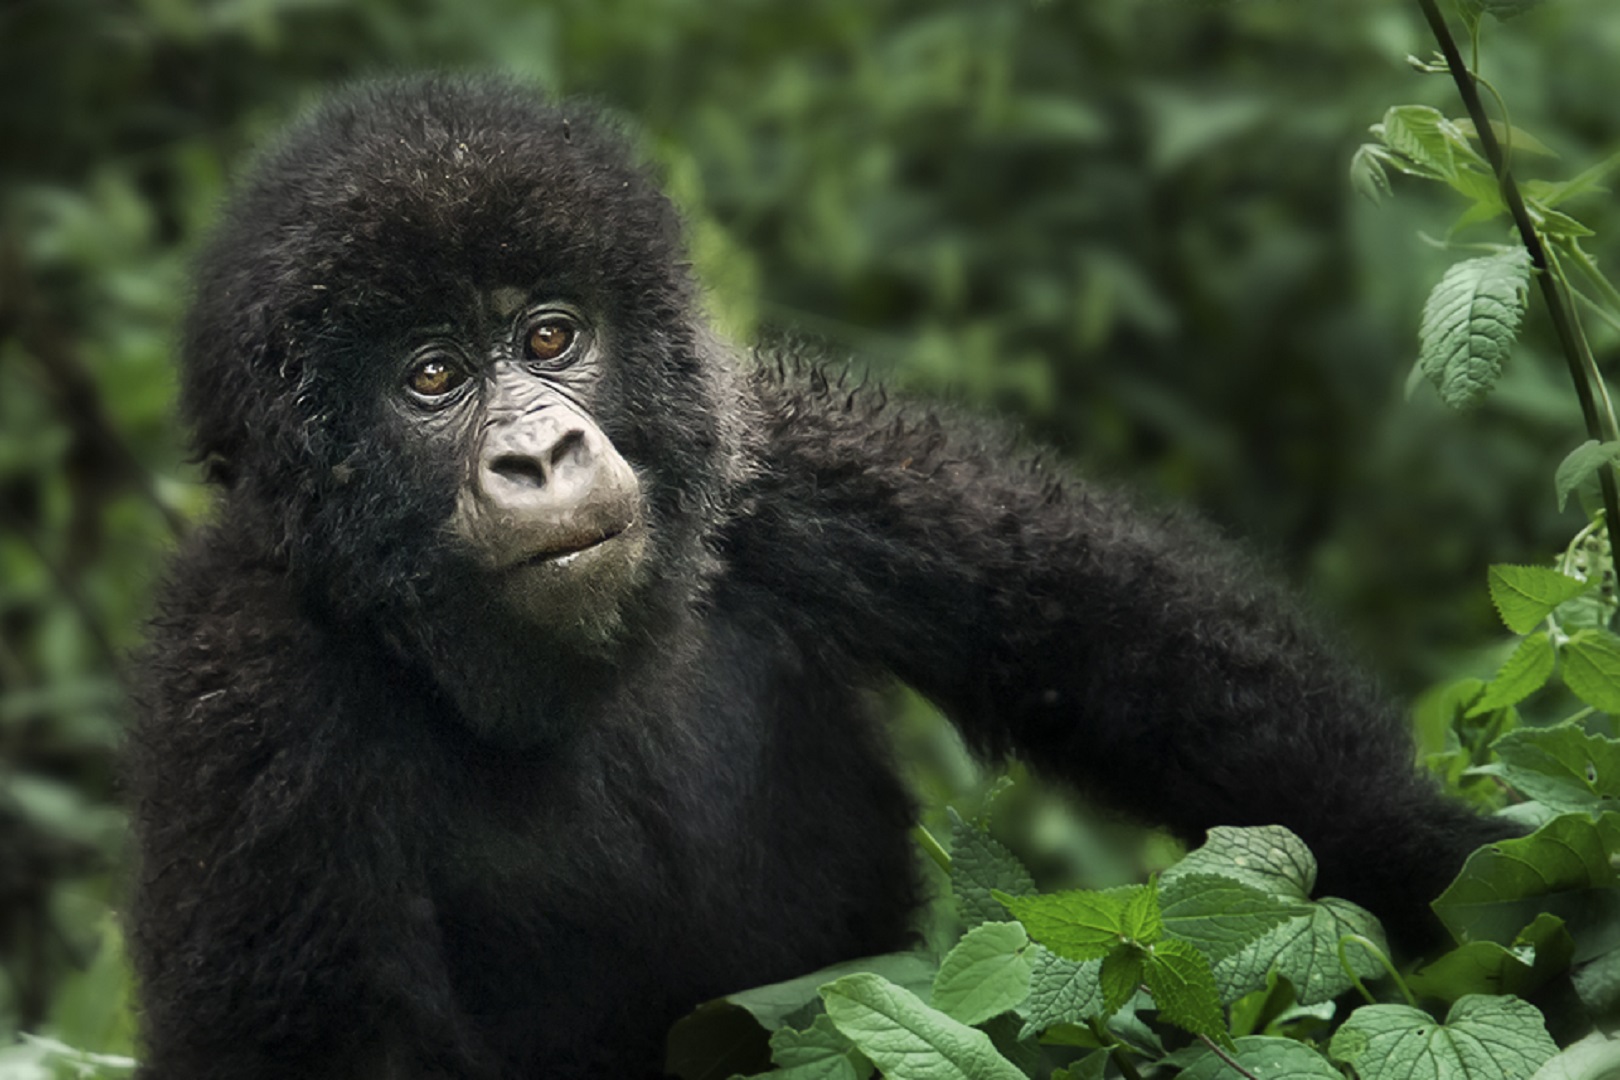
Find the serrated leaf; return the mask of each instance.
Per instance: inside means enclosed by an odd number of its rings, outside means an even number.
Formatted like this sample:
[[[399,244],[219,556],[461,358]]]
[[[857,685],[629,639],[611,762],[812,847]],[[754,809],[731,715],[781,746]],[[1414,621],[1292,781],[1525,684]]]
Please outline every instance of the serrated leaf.
[[[1613,714],[1620,714],[1620,639],[1608,631],[1594,628],[1580,630],[1566,642],[1562,651],[1563,662],[1562,675],[1565,685],[1579,698],[1596,709]]]
[[[932,1080],[1025,1080],[1023,1073],[996,1052],[988,1036],[924,1004],[918,997],[874,974],[860,974],[845,977],[821,989],[830,1021],[887,1076],[926,1077]]]
[[[1195,873],[1178,875],[1161,888],[1161,901],[1165,930],[1171,937],[1192,943],[1214,963],[1252,944],[1285,921],[1310,914],[1309,904],[1284,899],[1223,875]]]
[[[1162,936],[1164,928],[1158,895],[1157,881],[1153,881],[1147,885],[1136,889],[1129,897],[1122,918],[1122,934],[1138,944],[1151,944]]]
[[[1387,111],[1381,123],[1374,129],[1388,147],[1447,181],[1456,175],[1460,159],[1476,163],[1483,162],[1467,143],[1466,136],[1447,118],[1433,107],[1418,105],[1394,106]]]
[[[1309,904],[1309,914],[1285,922],[1249,946],[1215,963],[1214,971],[1223,999],[1231,1001],[1265,986],[1271,971],[1291,982],[1301,1005],[1311,1005],[1330,1000],[1353,985],[1339,962],[1337,949],[1340,939],[1349,933],[1366,937],[1388,952],[1382,927],[1371,913],[1348,901],[1331,897]],[[1351,967],[1360,978],[1376,977],[1382,968],[1366,949],[1352,948],[1346,953]]]
[[[1304,1044],[1293,1039],[1258,1036],[1246,1036],[1236,1040],[1234,1059],[1250,1075],[1270,1080],[1344,1080],[1342,1073],[1323,1056]],[[1242,1075],[1213,1052],[1207,1051],[1179,1075],[1179,1080],[1243,1080]]]
[[[1442,1025],[1425,1013],[1407,1005],[1367,1005],[1354,1011],[1330,1042],[1330,1055],[1353,1066],[1361,1080],[1408,1080],[1420,1076],[1461,1080],[1529,1080],[1535,1071],[1558,1052],[1537,1009],[1528,1003],[1515,998],[1474,995],[1458,1000]]]
[[[1488,584],[1491,599],[1505,625],[1516,633],[1528,634],[1560,604],[1586,591],[1591,584],[1546,567],[1498,564],[1489,567]]]
[[[975,1025],[1020,1005],[1029,994],[1033,959],[1029,956],[1030,942],[1024,927],[1017,922],[987,922],[968,932],[944,958],[931,995],[932,1006],[964,1024]]]
[[[1562,919],[1576,945],[1575,962],[1581,962],[1620,946],[1620,878],[1609,863],[1604,830],[1617,815],[1606,815],[1596,823],[1586,814],[1570,814],[1556,818],[1527,837],[1497,842],[1472,853],[1457,878],[1431,906],[1458,942],[1486,940],[1510,947],[1525,927],[1545,912]]]
[[[1105,1014],[1110,1015],[1118,1011],[1136,992],[1143,980],[1144,959],[1140,950],[1129,946],[1120,946],[1103,958],[1099,972],[1099,982],[1102,993],[1102,1006]]]
[[[1168,913],[1171,896],[1180,903],[1182,882],[1189,876],[1210,874],[1225,877],[1273,898],[1278,910],[1290,912],[1282,922],[1237,950],[1214,958],[1214,975],[1223,1000],[1230,1001],[1265,986],[1268,973],[1273,971],[1291,981],[1302,1005],[1330,999],[1352,985],[1337,960],[1337,941],[1347,933],[1361,934],[1381,944],[1384,934],[1375,917],[1358,906],[1339,899],[1308,900],[1316,879],[1316,863],[1308,848],[1291,831],[1279,826],[1245,828],[1221,827],[1210,830],[1207,842],[1161,876],[1161,893]],[[1351,950],[1350,965],[1364,978],[1378,973],[1378,963],[1364,950]]]
[[[1378,152],[1381,148],[1364,143],[1352,156],[1349,173],[1352,188],[1376,205],[1380,203],[1383,196],[1391,194],[1392,190],[1388,175]]]
[[[1173,940],[1164,940],[1155,945],[1143,962],[1143,977],[1162,1019],[1196,1035],[1205,1037],[1227,1048],[1234,1048],[1233,1040],[1225,1025],[1221,1002],[1209,961],[1191,944]]]
[[[1499,761],[1495,774],[1522,794],[1555,809],[1566,812],[1620,809],[1620,740],[1585,732],[1580,726],[1566,724],[1553,727],[1519,729],[1504,736],[1493,745]]]
[[[1531,266],[1529,255],[1521,246],[1494,255],[1461,261],[1447,270],[1426,301],[1420,328],[1419,363],[1445,403],[1457,409],[1477,405],[1497,382],[1514,343],[1525,304]]]
[[[1000,892],[994,895],[1024,926],[1032,938],[1059,955],[1072,960],[1100,959],[1114,949],[1125,935],[1126,908],[1145,886],[1103,891],[1076,890],[1028,897],[1012,897]]]
[[[1504,663],[1476,703],[1467,711],[1466,716],[1471,718],[1514,705],[1542,688],[1550,678],[1555,668],[1556,654],[1549,634],[1543,631],[1524,638]]]
[[[1036,889],[1029,872],[1011,852],[982,829],[966,821],[952,807],[949,811],[951,823],[951,888],[958,912],[969,929],[987,921],[1006,921],[1009,917],[1005,909],[991,894],[995,889],[1014,896],[1034,894]]]
[[[1558,509],[1562,512],[1569,496],[1583,482],[1606,466],[1613,466],[1620,462],[1620,442],[1600,442],[1596,440],[1587,440],[1567,455],[1559,465],[1555,474],[1555,488]]]
[[[807,1030],[780,1029],[771,1036],[772,1061],[779,1068],[770,1074],[774,1080],[863,1080],[872,1070],[871,1062],[834,1025],[828,1015],[819,1015]]]
[[[1026,1022],[1019,1038],[1027,1038],[1055,1024],[1077,1022],[1105,1015],[1100,979],[1101,960],[1078,962],[1065,959],[1040,946],[1036,946],[1030,982],[1030,992],[1021,1010]]]

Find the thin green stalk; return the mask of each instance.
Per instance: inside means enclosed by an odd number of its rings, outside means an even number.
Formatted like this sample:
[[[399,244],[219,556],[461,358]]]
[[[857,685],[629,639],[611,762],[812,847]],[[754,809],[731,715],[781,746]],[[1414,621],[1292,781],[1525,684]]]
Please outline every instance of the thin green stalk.
[[[1417,1009],[1418,1001],[1387,955],[1375,942],[1360,934],[1347,934],[1340,937],[1338,944],[1338,958],[1342,968],[1357,989],[1368,1002],[1376,1004],[1376,999],[1364,985],[1349,962],[1347,946],[1353,943],[1359,945],[1375,957],[1394,981],[1409,1005]]]
[[[1567,296],[1560,291],[1560,282],[1551,271],[1547,251],[1533,224],[1492,129],[1470,68],[1465,63],[1435,0],[1417,1],[1440,47],[1450,73],[1472,121],[1483,153],[1497,178],[1501,194],[1537,272],[1536,277],[1579,398],[1588,437],[1602,441],[1615,440],[1617,426],[1612,407],[1600,410],[1596,388],[1602,384],[1587,347],[1583,356],[1584,335],[1579,333],[1579,323]],[[1616,576],[1620,581],[1620,495],[1612,469],[1605,468],[1599,474]]]
[[[1581,270],[1591,284],[1597,288],[1605,303],[1614,311],[1620,311],[1620,291],[1611,283],[1588,253],[1573,241],[1555,245]]]
[[[912,836],[922,849],[945,873],[949,874],[952,868],[952,857],[928,829],[919,823],[912,828]]]

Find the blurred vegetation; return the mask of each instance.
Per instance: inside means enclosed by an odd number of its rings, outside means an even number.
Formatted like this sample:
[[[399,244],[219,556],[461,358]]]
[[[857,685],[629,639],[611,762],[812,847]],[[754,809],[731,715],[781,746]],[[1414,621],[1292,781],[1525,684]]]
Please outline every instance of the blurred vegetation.
[[[172,415],[174,327],[186,297],[185,260],[214,216],[226,182],[287,118],[342,80],[426,68],[509,71],[557,93],[597,97],[624,116],[693,220],[693,252],[723,326],[745,338],[793,328],[861,357],[892,383],[999,412],[1090,470],[1196,506],[1267,553],[1402,693],[1491,665],[1474,651],[1498,636],[1483,584],[1487,562],[1543,560],[1581,525],[1580,510],[1556,511],[1548,470],[1582,439],[1579,414],[1540,315],[1533,315],[1505,385],[1478,413],[1450,414],[1425,387],[1402,403],[1422,298],[1452,256],[1413,240],[1450,219],[1444,193],[1409,184],[1377,210],[1351,195],[1345,169],[1367,126],[1395,102],[1426,101],[1456,114],[1453,87],[1402,62],[1431,47],[1412,5],[1396,0],[1253,0],[1219,5],[1178,0],[665,0],[15,0],[0,6],[0,733],[0,1047],[18,1030],[45,1032],[87,1049],[127,1052],[131,1044],[111,921],[126,851],[116,789],[116,744],[127,706],[119,674],[174,536],[207,509]],[[1482,64],[1512,95],[1515,121],[1556,150],[1567,175],[1620,144],[1620,14],[1609,0],[1561,0],[1490,37]],[[901,729],[927,796],[963,798],[977,778],[913,705]],[[1583,206],[1600,261],[1617,261],[1613,199]],[[1034,848],[1091,850],[1090,832],[1045,837],[1039,805],[1026,816]],[[1600,330],[1597,358],[1613,361],[1616,335]]]

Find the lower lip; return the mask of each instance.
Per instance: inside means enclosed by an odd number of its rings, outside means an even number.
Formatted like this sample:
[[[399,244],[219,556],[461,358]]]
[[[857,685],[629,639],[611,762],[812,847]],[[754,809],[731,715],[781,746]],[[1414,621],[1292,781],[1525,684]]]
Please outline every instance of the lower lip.
[[[514,564],[513,569],[533,566],[563,568],[568,566],[593,553],[597,552],[612,541],[623,535],[623,531],[607,535],[587,546],[572,550],[559,555],[539,554],[521,560]]]

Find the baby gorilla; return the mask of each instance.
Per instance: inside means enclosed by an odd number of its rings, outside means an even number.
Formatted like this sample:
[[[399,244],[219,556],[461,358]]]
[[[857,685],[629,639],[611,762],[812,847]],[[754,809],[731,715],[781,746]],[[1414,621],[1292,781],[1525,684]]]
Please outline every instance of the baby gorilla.
[[[828,386],[811,364],[744,362],[706,329],[672,208],[603,123],[504,83],[432,79],[368,86],[329,104],[257,164],[200,261],[183,350],[183,408],[220,495],[219,515],[180,552],[142,658],[130,783],[142,859],[130,927],[143,996],[146,1077],[621,1077],[656,1073],[665,1024],[705,998],[904,945],[917,893],[907,835],[913,812],[870,711],[871,689],[897,677],[939,704],[983,754],[1015,753],[1129,813],[1196,841],[1209,825],[1286,823],[1322,860],[1321,890],[1367,904],[1399,934],[1422,934],[1425,905],[1490,829],[1415,773],[1402,719],[1241,559],[1183,520],[1139,516],[1117,496],[1041,472],[987,428]]]

